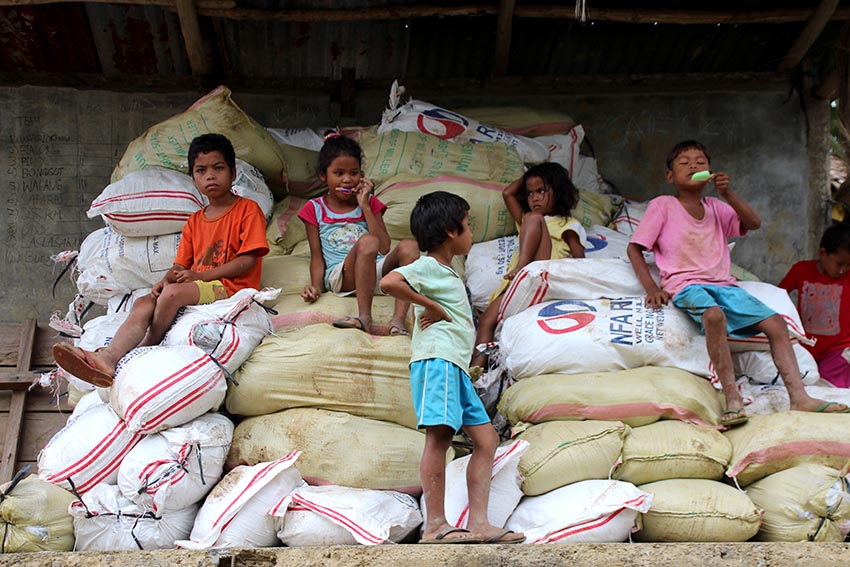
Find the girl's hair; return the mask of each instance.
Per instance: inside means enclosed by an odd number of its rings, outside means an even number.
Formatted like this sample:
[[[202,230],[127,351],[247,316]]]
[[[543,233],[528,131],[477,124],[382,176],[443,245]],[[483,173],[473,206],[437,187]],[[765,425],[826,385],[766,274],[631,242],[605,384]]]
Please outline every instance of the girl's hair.
[[[318,164],[318,170],[321,174],[325,174],[327,169],[336,158],[342,156],[347,156],[354,157],[358,162],[362,164],[363,153],[359,144],[354,140],[345,136],[334,130],[327,130],[324,134],[324,143],[319,153]]]
[[[436,191],[422,196],[418,200],[413,209],[410,216],[410,228],[417,241],[420,251],[427,252],[443,243],[448,237],[448,232],[453,231],[460,234],[463,230],[463,222],[470,208],[468,202],[460,196],[443,191]]]
[[[235,161],[236,158],[233,146],[229,139],[224,135],[215,133],[209,133],[198,136],[191,141],[188,153],[189,174],[192,175],[192,170],[198,155],[202,153],[210,153],[215,151],[219,151],[227,164],[234,171],[236,166]]]
[[[552,162],[547,162],[533,166],[527,170],[523,176],[518,197],[522,208],[524,212],[530,212],[527,196],[527,183],[530,178],[536,177],[541,179],[545,187],[553,191],[553,202],[552,215],[568,217],[579,201],[579,192],[572,182],[566,169],[558,163]]]

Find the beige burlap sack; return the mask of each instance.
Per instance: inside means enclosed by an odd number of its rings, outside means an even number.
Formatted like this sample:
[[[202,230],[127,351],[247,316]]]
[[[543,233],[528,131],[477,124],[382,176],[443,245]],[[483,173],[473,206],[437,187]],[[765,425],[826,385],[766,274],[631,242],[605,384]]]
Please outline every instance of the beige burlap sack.
[[[743,487],[774,473],[805,463],[819,464],[839,469],[850,459],[850,440],[847,433],[850,429],[850,414],[829,414],[809,412],[787,411],[766,415],[752,415],[747,423],[723,433],[733,446],[732,458],[726,475],[735,479]]]
[[[306,241],[306,229],[302,220],[297,216],[307,199],[294,196],[287,196],[275,205],[266,233],[267,239],[270,249],[270,253],[264,260],[269,256],[291,254],[296,245]]]
[[[290,255],[278,255],[262,258],[261,287],[268,287],[281,288],[281,296],[293,295],[297,296],[310,281],[309,265],[310,261],[310,256]]]
[[[731,443],[718,431],[714,428],[698,426],[678,421],[664,420],[645,426],[633,428],[625,439],[622,456],[622,464],[614,471],[613,478],[637,484],[643,484],[656,481],[677,478],[699,478],[717,480],[721,479],[731,457],[732,451]]]
[[[346,412],[362,417],[395,423],[411,428],[416,428],[416,417],[413,409],[409,384],[410,338],[402,336],[374,336],[357,330],[337,329],[325,324],[317,324],[267,337],[254,351],[235,376],[239,386],[230,385],[226,401],[227,410],[234,414],[248,416],[264,415],[291,408],[310,407]]]
[[[762,541],[784,541],[791,542],[810,541],[843,542],[850,528],[850,492],[846,478],[837,469],[815,464],[805,463],[798,466],[778,472],[748,486],[747,494],[758,507],[764,509],[764,516],[761,528],[755,539]]]
[[[298,294],[284,295],[273,305],[273,309],[279,313],[272,318],[275,330],[283,330],[324,323],[331,324],[335,321],[346,316],[356,315],[358,310],[356,296],[338,296],[329,292],[322,293],[315,303],[307,303],[301,298],[299,289]],[[386,334],[392,317],[395,305],[395,299],[389,296],[377,295],[373,298],[372,305],[373,329],[376,334]],[[412,309],[408,309],[406,329],[413,329]]]
[[[633,536],[637,541],[646,542],[740,542],[748,540],[757,533],[761,519],[761,512],[744,492],[723,483],[704,479],[671,479],[640,485],[640,489],[653,494],[652,507],[643,516],[643,529]]]
[[[68,506],[76,499],[73,494],[56,485],[41,480],[35,475],[29,475],[10,489],[11,483],[5,483],[0,488],[3,497],[0,501],[0,519],[3,523],[2,534],[2,553],[16,553],[46,551],[72,551],[74,547],[74,536],[73,519],[68,513]]]
[[[498,409],[513,425],[519,422],[538,423],[560,420],[619,420],[632,427],[646,425],[662,419],[675,419],[699,425],[717,426],[722,409],[720,396],[707,380],[675,368],[647,366],[639,368],[614,372],[567,375],[541,375],[518,381],[506,391],[499,403]]]
[[[311,483],[320,480],[343,486],[378,489],[420,487],[419,464],[425,440],[423,433],[385,422],[357,417],[346,413],[305,408],[287,410],[282,412],[247,419],[237,426],[226,464],[228,468],[243,464],[251,465],[279,457],[294,449],[302,451],[296,467]],[[455,456],[450,449],[448,460]]]
[[[519,472],[523,477],[522,490],[525,495],[533,496],[542,494],[569,484],[589,479],[607,479],[622,450],[624,437],[629,428],[620,421],[591,421],[575,422],[557,421],[530,426],[516,437],[530,443],[529,449],[520,457]]]
[[[207,133],[218,133],[227,136],[233,145],[237,157],[259,169],[278,200],[286,194],[287,168],[283,153],[277,141],[260,125],[243,111],[231,98],[231,92],[226,86],[219,86],[196,102],[185,111],[151,127],[130,143],[111,176],[111,181],[115,182],[131,172],[153,166],[163,167],[188,172],[187,154],[190,143],[196,136]]]

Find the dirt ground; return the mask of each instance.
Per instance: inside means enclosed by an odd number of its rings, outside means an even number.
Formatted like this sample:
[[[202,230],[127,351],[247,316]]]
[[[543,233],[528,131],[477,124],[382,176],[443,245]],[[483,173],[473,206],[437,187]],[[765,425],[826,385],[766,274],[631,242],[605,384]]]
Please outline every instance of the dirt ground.
[[[565,565],[580,565],[584,567],[641,567],[710,565],[714,567],[740,567],[791,565],[826,567],[850,566],[850,544],[794,543],[691,543],[685,544],[582,544],[560,545],[406,545],[293,548],[269,548],[204,552],[182,551],[89,553],[49,553],[0,555],[0,567],[301,567],[391,567],[559,567]]]

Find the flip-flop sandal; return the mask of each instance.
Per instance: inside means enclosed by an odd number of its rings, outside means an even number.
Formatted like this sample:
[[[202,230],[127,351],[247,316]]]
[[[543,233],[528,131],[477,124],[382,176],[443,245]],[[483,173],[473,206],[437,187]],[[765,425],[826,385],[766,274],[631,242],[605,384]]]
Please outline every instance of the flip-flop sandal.
[[[520,535],[513,531],[508,529],[503,529],[501,532],[485,540],[481,543],[490,544],[517,544],[522,543],[527,539],[524,535],[514,538],[502,539],[511,534]]]
[[[337,328],[348,329],[355,329],[366,332],[366,328],[363,322],[359,317],[348,316],[333,322],[333,326]]]
[[[726,427],[732,427],[746,423],[750,417],[744,412],[744,408],[740,408],[736,410],[730,410],[724,411],[722,415],[721,414],[720,425]]]
[[[471,534],[469,530],[462,528],[448,528],[438,533],[434,538],[422,539],[418,542],[421,544],[473,544],[482,543],[481,538],[473,536],[448,538],[447,535],[454,533],[462,533]]]
[[[69,343],[60,343],[53,345],[52,352],[57,365],[70,374],[80,379],[97,387],[107,388],[111,386],[114,380],[113,376],[99,369],[87,351],[74,346]]]
[[[826,402],[822,404],[813,411],[816,413],[824,413],[831,414],[829,413],[840,414],[845,414],[850,413],[850,408],[845,408],[845,410],[829,412],[827,409],[833,406],[844,405],[837,402],[833,402],[829,401],[831,402]]]
[[[388,336],[409,336],[410,334],[408,330],[403,327],[396,325],[392,325],[389,327]]]

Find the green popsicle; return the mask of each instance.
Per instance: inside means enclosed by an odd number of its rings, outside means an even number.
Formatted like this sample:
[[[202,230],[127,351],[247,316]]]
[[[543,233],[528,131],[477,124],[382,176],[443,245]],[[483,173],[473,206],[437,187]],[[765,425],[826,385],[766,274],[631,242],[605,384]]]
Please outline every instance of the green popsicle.
[[[710,171],[704,170],[706,171],[701,171],[693,174],[691,178],[694,181],[700,182],[709,180],[711,176]]]

